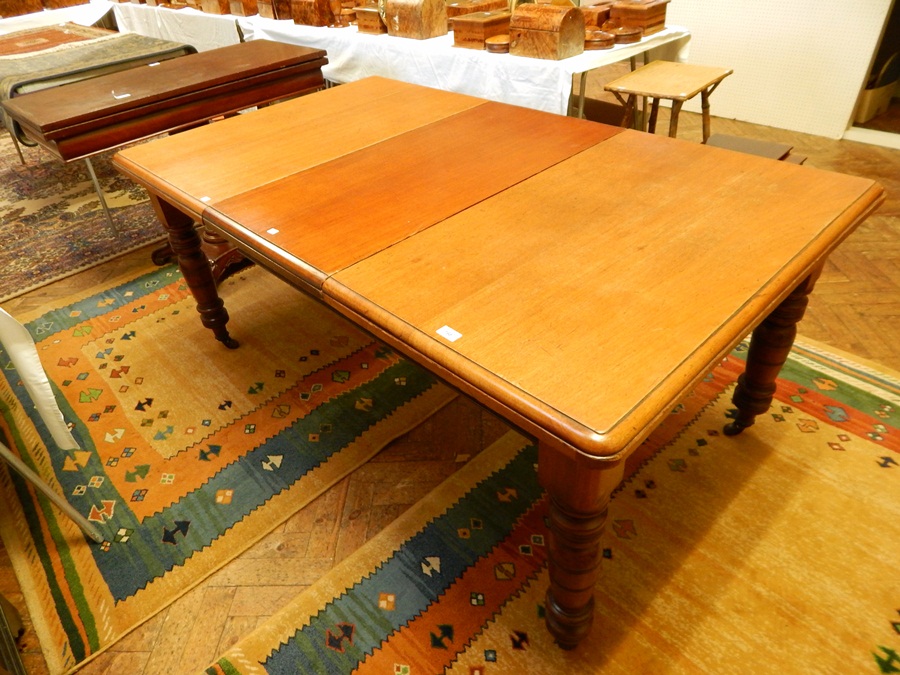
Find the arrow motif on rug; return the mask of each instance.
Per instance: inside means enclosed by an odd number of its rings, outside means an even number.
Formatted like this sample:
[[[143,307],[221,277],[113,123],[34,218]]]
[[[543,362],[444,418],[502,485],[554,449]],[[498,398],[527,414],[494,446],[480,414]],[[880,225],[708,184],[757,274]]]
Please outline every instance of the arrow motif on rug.
[[[528,633],[521,631],[514,631],[511,636],[512,648],[515,650],[525,650],[529,644]]]
[[[135,337],[136,337],[136,331],[132,330],[122,335],[121,340],[129,340]]]
[[[78,361],[78,357],[69,357],[65,358],[60,358],[57,363],[60,367],[70,367],[75,365]]]
[[[817,388],[823,391],[831,391],[837,389],[837,384],[833,380],[825,378],[814,378],[813,383]]]
[[[883,646],[879,646],[885,656],[873,653],[873,656],[880,669],[881,673],[900,673],[900,655],[895,650]]]
[[[146,398],[146,399],[137,403],[134,410],[140,411],[144,411],[149,408],[152,407],[154,399],[152,398]]]
[[[443,624],[438,626],[439,634],[432,632],[430,634],[432,647],[440,649],[448,649],[448,648],[444,641],[446,640],[451,643],[452,643],[454,636],[454,630],[452,625]]]
[[[353,624],[345,623],[341,623],[336,625],[337,632],[333,632],[330,628],[326,634],[326,644],[329,648],[342,653],[345,651],[345,643],[352,646],[355,627]]]
[[[185,538],[186,536],[190,525],[190,521],[175,521],[174,527],[171,531],[165,527],[162,539],[163,543],[176,544],[176,534],[180,532]]]
[[[166,440],[174,431],[174,427],[170,425],[165,428],[165,429],[160,431],[154,436],[154,440]]]
[[[797,424],[797,428],[804,433],[812,433],[818,431],[819,427],[817,421],[810,419],[801,419]]]
[[[373,400],[370,398],[362,398],[357,400],[355,406],[356,409],[365,412],[370,411],[373,407]]]
[[[63,471],[77,471],[87,466],[91,456],[90,451],[74,450],[71,455],[67,455],[64,461],[63,467]]]
[[[84,403],[88,403],[97,400],[101,395],[103,390],[95,388],[90,388],[79,394],[79,402]]]
[[[112,433],[108,432],[105,435],[104,440],[109,443],[115,442],[123,437],[124,433],[124,428],[116,428]]]
[[[99,509],[93,504],[87,519],[91,521],[103,523],[112,519],[115,505],[115,501],[111,500],[100,500],[104,508]]]
[[[223,411],[232,407],[233,404],[231,400],[227,400],[218,405],[218,409]]]
[[[120,379],[123,374],[127,374],[130,370],[130,366],[121,366],[123,367],[113,369],[110,374],[110,378]]]
[[[261,393],[264,388],[264,382],[257,382],[247,390],[249,394],[256,394]]]
[[[266,461],[261,462],[263,469],[269,471],[273,471],[281,466],[283,459],[283,455],[268,456]]]
[[[889,456],[885,456],[880,458],[881,461],[877,463],[883,468],[890,468],[897,465],[897,461],[893,458]]]
[[[499,502],[506,503],[510,503],[517,498],[518,494],[516,488],[507,488],[503,491],[497,493],[497,497]]]
[[[633,520],[616,520],[613,524],[613,529],[617,537],[624,539],[630,539],[637,534]]]
[[[209,445],[208,450],[202,450],[199,452],[198,459],[205,461],[210,461],[210,456],[219,456],[221,449],[221,445]]]
[[[150,469],[150,465],[140,465],[136,467],[134,471],[126,471],[125,476],[125,480],[128,482],[137,482],[138,478],[144,479],[148,474]]]
[[[436,556],[429,556],[424,558],[421,564],[421,567],[424,574],[430,577],[435,573],[440,574],[441,562],[440,557]]]
[[[846,422],[849,418],[847,411],[843,408],[839,406],[825,406],[824,409],[830,420],[837,423]]]

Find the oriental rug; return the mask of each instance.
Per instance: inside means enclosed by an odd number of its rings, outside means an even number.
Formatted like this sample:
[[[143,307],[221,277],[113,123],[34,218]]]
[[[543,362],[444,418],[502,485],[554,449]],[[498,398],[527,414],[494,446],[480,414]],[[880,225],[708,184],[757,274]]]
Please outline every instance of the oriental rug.
[[[780,379],[777,397],[768,414],[737,438],[720,432],[731,410],[730,394],[745,353],[743,344],[717,367],[637,452],[614,499],[602,545],[602,576],[596,588],[596,615],[591,634],[572,652],[558,649],[543,626],[543,603],[547,584],[547,500],[535,478],[536,447],[512,432],[479,455],[425,499],[208,668],[208,674],[295,673],[494,674],[627,673],[900,673],[900,378],[809,345],[797,345]]]
[[[14,564],[51,673],[68,671],[91,658],[217,570],[375,454],[390,441],[414,427],[452,399],[454,394],[429,375],[317,303],[259,269],[247,269],[220,289],[232,316],[232,334],[242,342],[238,350],[225,349],[200,322],[194,303],[177,267],[169,266],[137,274],[37,317],[18,317],[32,333],[62,409],[82,449],[63,453],[52,445],[6,355],[0,351],[0,436],[98,528],[106,539],[102,544],[89,543],[76,525],[18,477],[0,470],[0,534]]]
[[[26,163],[20,162],[8,133],[0,126],[0,302],[73,274],[155,241],[161,241],[165,236],[143,189],[121,175],[110,164],[111,153],[94,157],[93,163],[112,215],[116,231],[109,226],[84,162],[63,163],[39,148],[22,147]]]

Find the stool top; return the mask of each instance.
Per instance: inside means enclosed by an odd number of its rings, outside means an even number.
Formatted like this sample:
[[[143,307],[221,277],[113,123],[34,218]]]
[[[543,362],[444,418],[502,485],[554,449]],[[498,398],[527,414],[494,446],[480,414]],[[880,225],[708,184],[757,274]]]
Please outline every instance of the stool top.
[[[656,60],[606,84],[604,88],[608,91],[658,98],[685,101],[692,98],[702,91],[716,84],[732,73],[733,69]]]

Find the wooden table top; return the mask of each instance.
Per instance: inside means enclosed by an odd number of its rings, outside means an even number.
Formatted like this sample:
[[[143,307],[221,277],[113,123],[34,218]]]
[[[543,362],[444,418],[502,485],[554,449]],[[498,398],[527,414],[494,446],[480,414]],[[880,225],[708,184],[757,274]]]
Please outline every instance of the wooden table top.
[[[691,99],[702,91],[721,81],[726,77],[733,73],[733,69],[718,67],[656,60],[604,85],[605,90],[626,94],[683,101]]]
[[[185,134],[121,151],[115,163],[165,199],[219,227],[266,264],[419,361],[543,441],[595,457],[614,457],[633,449],[681,397],[880,203],[882,188],[872,181],[799,166],[375,78],[339,87]]]

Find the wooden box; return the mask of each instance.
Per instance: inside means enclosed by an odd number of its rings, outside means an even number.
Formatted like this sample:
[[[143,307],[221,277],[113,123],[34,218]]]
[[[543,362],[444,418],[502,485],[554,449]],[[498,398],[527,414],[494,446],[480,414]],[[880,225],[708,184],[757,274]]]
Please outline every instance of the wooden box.
[[[452,19],[462,15],[477,12],[486,12],[498,10],[509,11],[509,0],[445,0],[448,19],[450,19],[452,25]]]
[[[575,6],[542,4],[525,4],[517,6],[511,17],[509,53],[513,55],[555,60],[561,60],[584,52],[585,30],[584,16]]]
[[[43,7],[40,0],[8,0],[0,4],[0,17],[7,17],[18,16],[43,11]]]
[[[335,3],[334,0],[291,0],[292,16],[294,23],[303,25],[316,26],[330,26],[338,23],[341,8],[339,2]]]
[[[258,0],[230,0],[230,14],[237,16],[252,16],[259,13],[258,4]]]
[[[585,26],[595,26],[600,27],[610,18],[611,4],[598,4],[591,6],[580,5],[580,10],[584,16]]]
[[[448,21],[445,0],[384,0],[384,19],[389,35],[418,39],[427,39],[448,34]]]
[[[365,7],[358,7],[354,8],[356,16],[358,32],[362,33],[377,34],[387,34],[387,28],[382,20],[378,8],[367,6]]]
[[[279,19],[288,20],[292,19],[292,12],[290,0],[257,0],[257,11],[260,17],[272,19]]]
[[[48,10],[65,8],[78,5],[89,4],[91,0],[43,0],[43,8]]]
[[[511,15],[508,11],[496,10],[494,11],[475,12],[457,16],[451,20],[454,36],[454,46],[485,50],[485,40],[491,37],[508,33]]]
[[[620,26],[637,28],[641,28],[644,36],[661,31],[665,28],[666,8],[669,0],[622,0],[613,5],[610,12],[610,20],[616,21]]]
[[[200,10],[206,13],[225,15],[230,13],[230,5],[229,0],[200,0]]]

